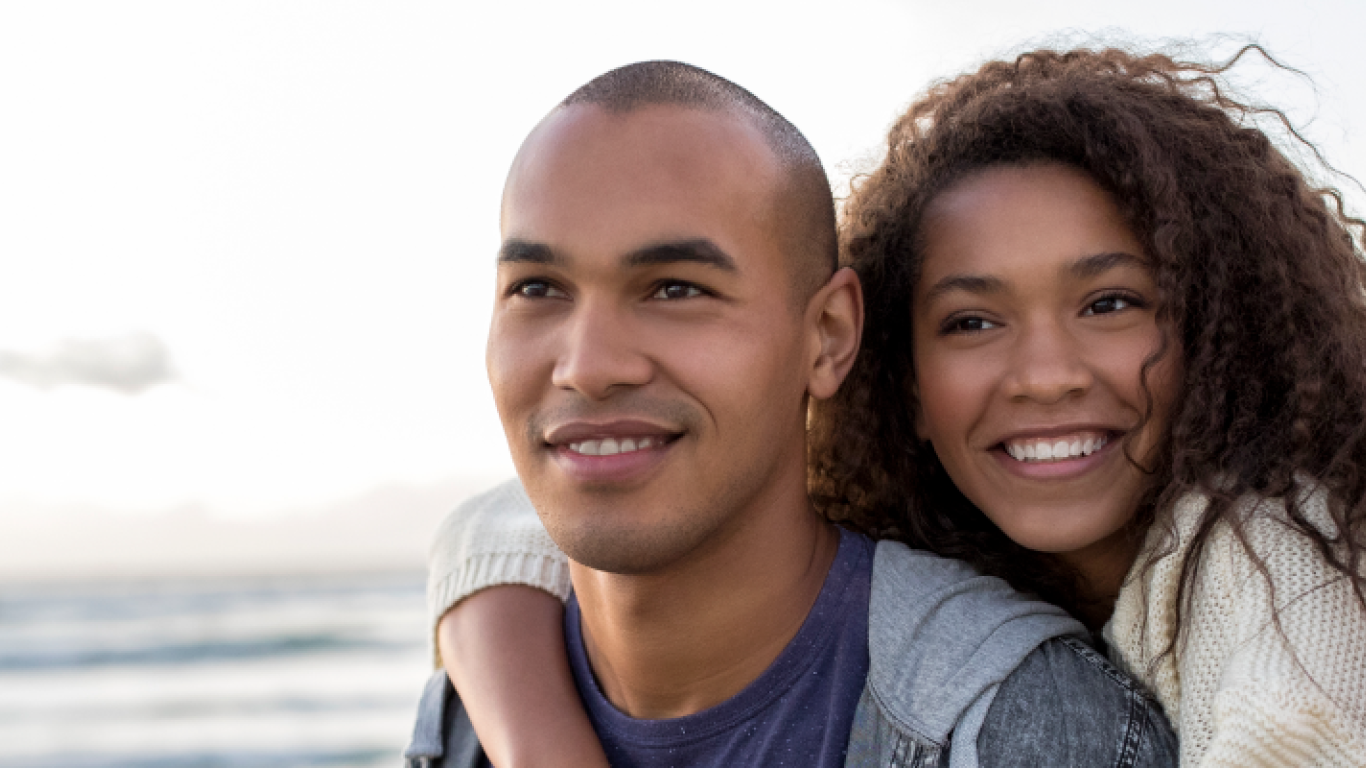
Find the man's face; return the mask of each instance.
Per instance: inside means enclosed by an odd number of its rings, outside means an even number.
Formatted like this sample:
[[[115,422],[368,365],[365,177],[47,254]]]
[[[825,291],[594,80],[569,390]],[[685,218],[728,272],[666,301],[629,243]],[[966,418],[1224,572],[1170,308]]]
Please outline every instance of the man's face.
[[[598,570],[627,573],[656,570],[718,542],[794,482],[804,490],[805,363],[810,351],[800,310],[793,307],[791,266],[774,228],[779,166],[756,129],[727,115],[661,105],[617,115],[588,105],[558,110],[534,131],[515,162],[505,189],[496,297],[487,352],[488,373],[515,464],[552,537],[572,559]]]

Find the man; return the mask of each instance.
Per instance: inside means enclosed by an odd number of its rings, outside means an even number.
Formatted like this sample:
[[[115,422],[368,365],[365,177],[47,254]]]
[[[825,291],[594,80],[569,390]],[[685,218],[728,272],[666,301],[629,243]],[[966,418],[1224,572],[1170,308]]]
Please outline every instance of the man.
[[[688,65],[654,61],[613,70],[575,92],[537,126],[518,153],[504,190],[496,301],[487,354],[490,381],[520,479],[552,540],[568,556],[573,592],[565,613],[565,645],[573,683],[613,765],[843,765],[1172,764],[1172,736],[1151,703],[1069,635],[1081,629],[1054,607],[1028,601],[958,564],[840,531],[816,515],[806,494],[805,418],[808,399],[833,395],[852,364],[861,330],[861,293],[852,271],[836,269],[833,209],[828,184],[814,151],[794,127],[742,88]],[[461,707],[440,675],[428,687],[408,758],[415,764],[486,765]],[[517,507],[516,489],[502,488],[466,507],[468,515]],[[474,717],[482,734],[515,731],[520,709],[500,718]],[[517,676],[518,657],[494,651],[493,663]],[[457,664],[451,675],[467,691]]]

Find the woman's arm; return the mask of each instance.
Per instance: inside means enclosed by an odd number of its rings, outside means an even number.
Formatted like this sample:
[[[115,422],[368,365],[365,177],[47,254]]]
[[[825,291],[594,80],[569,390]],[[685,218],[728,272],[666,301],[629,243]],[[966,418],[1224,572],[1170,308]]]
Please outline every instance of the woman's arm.
[[[529,766],[568,766],[572,768],[605,768],[608,764],[577,694],[568,664],[563,635],[563,604],[570,590],[567,560],[550,539],[519,483],[513,480],[465,502],[442,522],[433,541],[429,568],[428,597],[435,665],[445,668],[460,697],[490,761],[498,768]]]
[[[439,621],[438,643],[446,669],[465,706],[490,762],[499,768],[519,768],[523,766],[560,766],[586,768],[606,768],[608,763],[579,698],[568,664],[562,629],[563,605],[551,594],[524,586],[500,586],[482,591],[460,602]]]

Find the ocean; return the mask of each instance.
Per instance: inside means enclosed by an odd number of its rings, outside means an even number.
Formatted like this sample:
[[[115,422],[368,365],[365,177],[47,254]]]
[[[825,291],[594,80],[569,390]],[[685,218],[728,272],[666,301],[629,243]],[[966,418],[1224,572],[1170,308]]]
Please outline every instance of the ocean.
[[[0,768],[289,768],[294,767],[365,768],[400,765],[420,692],[428,674],[423,573],[169,580],[48,585],[0,585]]]

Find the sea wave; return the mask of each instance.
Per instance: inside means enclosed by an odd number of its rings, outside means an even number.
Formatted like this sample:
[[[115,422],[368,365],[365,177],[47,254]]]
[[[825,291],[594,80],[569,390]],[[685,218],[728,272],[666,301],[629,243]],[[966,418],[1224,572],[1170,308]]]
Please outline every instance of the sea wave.
[[[0,764],[9,768],[158,768],[173,766],[349,766],[355,768],[394,764],[409,732],[416,701],[429,668],[421,573],[200,582],[0,587]]]
[[[375,768],[394,765],[398,762],[391,750],[371,750],[355,751],[248,751],[207,754],[189,753],[163,755],[153,754],[114,756],[94,754],[62,754],[32,758],[21,758],[13,763],[7,763],[8,768],[280,768],[284,766],[330,768]]]

